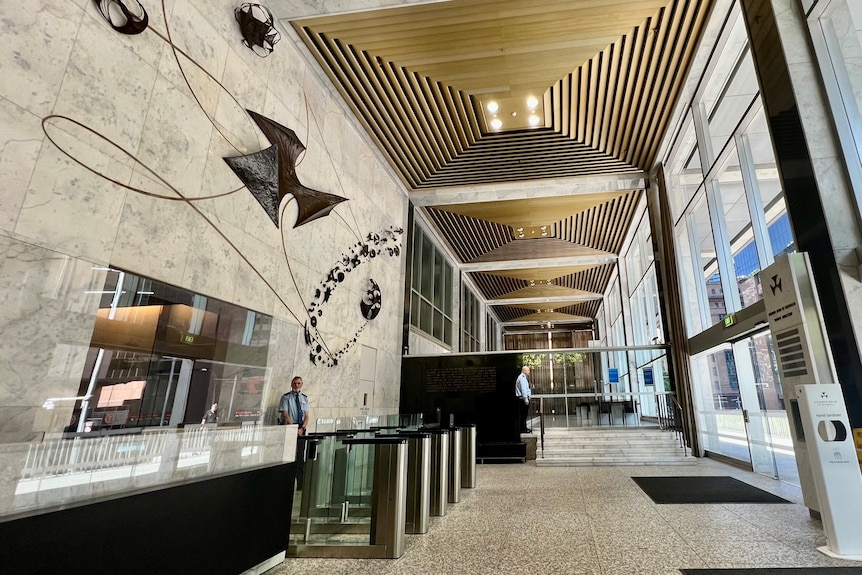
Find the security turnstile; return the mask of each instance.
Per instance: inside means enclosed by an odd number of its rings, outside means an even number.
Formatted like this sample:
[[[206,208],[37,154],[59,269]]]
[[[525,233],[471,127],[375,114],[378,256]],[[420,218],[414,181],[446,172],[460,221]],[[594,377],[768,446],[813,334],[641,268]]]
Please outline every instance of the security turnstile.
[[[406,518],[408,438],[396,436],[358,437],[346,436],[339,432],[308,438],[309,454],[304,487],[298,517],[293,518],[287,555],[293,557],[397,558],[403,554]]]
[[[470,424],[461,427],[461,488],[476,488],[476,424]]]
[[[458,503],[460,500],[461,486],[461,453],[462,449],[461,440],[462,431],[460,427],[455,427],[449,429],[449,443],[448,447],[449,451],[448,498],[448,503]]]

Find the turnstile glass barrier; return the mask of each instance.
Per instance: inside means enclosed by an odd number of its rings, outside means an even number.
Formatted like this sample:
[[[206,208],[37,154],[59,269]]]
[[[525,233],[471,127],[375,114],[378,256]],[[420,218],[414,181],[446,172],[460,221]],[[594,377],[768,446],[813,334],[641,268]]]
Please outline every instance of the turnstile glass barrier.
[[[407,477],[408,439],[396,436],[376,437],[363,429],[308,435],[301,441],[307,451],[302,488],[294,494],[300,505],[295,505],[287,556],[309,557],[397,558],[403,553],[403,535],[405,530]]]

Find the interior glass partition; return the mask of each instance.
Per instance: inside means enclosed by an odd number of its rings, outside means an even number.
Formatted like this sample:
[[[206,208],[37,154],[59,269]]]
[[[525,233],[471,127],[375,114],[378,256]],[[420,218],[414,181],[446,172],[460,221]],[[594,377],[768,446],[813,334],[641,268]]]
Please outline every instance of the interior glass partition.
[[[539,428],[543,416],[545,427],[658,426],[659,407],[666,404],[666,397],[670,392],[670,379],[668,374],[667,345],[647,346],[557,349],[545,351],[537,350],[516,354],[517,364],[530,367],[530,384],[533,391],[528,426],[535,430]],[[627,377],[621,377],[619,364],[629,365],[630,358],[637,367],[637,373],[627,373]]]

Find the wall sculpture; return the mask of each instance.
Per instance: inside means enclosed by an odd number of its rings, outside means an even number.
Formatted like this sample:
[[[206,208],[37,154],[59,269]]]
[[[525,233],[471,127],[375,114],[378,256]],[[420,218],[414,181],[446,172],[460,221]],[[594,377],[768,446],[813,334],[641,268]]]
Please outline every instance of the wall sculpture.
[[[265,57],[272,53],[274,46],[280,39],[280,33],[275,29],[273,16],[267,8],[259,4],[249,3],[244,3],[239,7],[235,9],[235,17],[240,26],[243,37],[243,44],[260,57]]]
[[[126,4],[129,0],[94,0],[97,9],[106,22],[116,31],[124,34],[131,35],[139,34],[147,28],[148,24],[148,15],[146,10],[140,2],[134,2],[138,6],[130,9]]]
[[[260,129],[272,145],[260,151],[224,159],[241,181],[244,186],[207,196],[190,197],[143,162],[134,154],[95,129],[67,116],[50,114],[43,119],[42,128],[48,139],[64,154],[80,166],[124,189],[160,200],[184,203],[198,215],[251,269],[297,322],[304,327],[306,343],[311,347],[310,360],[317,365],[335,366],[344,354],[354,346],[369,320],[376,318],[382,307],[381,289],[374,279],[367,277],[357,309],[365,321],[341,349],[331,352],[318,328],[323,315],[323,307],[330,299],[336,287],[361,265],[381,256],[399,257],[402,229],[395,228],[367,234],[363,240],[360,233],[342,217],[336,214],[358,240],[340,259],[317,289],[309,305],[303,299],[291,266],[282,219],[289,201],[297,201],[298,213],[294,228],[328,215],[347,198],[302,186],[295,171],[300,157],[306,149],[294,131],[265,116],[244,108],[232,93],[199,63],[174,43],[163,0],[164,33],[149,26],[146,10],[138,3],[139,10],[133,12],[124,3],[130,0],[94,0],[105,21],[116,31],[125,34],[138,34],[148,29],[170,47],[179,72],[192,96],[213,127],[231,147],[241,153],[239,144],[233,141],[202,103],[188,79],[183,61],[189,62],[216,84]],[[280,231],[285,264],[304,308],[295,312],[266,276],[220,228],[218,222],[196,205],[201,201],[210,201],[231,195],[247,188]],[[77,145],[71,145],[67,137],[77,135],[77,141],[89,140],[91,148],[102,147],[108,156],[114,157],[118,152],[150,175],[149,180],[164,191],[156,192],[138,187],[113,176],[109,169],[97,167],[78,157]],[[258,5],[244,4],[234,12],[246,37],[245,44],[262,56],[268,55],[279,38],[269,11]],[[267,51],[263,55],[254,46]]]

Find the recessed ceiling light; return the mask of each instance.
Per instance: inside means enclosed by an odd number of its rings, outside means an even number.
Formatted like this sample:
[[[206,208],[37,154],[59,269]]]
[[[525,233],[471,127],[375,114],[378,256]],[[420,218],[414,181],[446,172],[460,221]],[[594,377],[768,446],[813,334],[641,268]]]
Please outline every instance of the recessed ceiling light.
[[[527,98],[527,106],[529,110],[533,110],[537,107],[538,103],[538,102],[537,98],[531,96]]]
[[[517,117],[517,112],[513,112],[511,113],[512,117]]]
[[[489,101],[486,107],[488,111],[492,113],[493,113],[497,112],[499,108],[499,104],[495,101]]]
[[[531,126],[535,126],[539,125],[540,121],[540,117],[534,114],[530,116],[528,121]]]
[[[503,124],[501,120],[497,118],[494,118],[491,122],[491,127],[496,130],[498,130],[502,127],[502,123]]]

